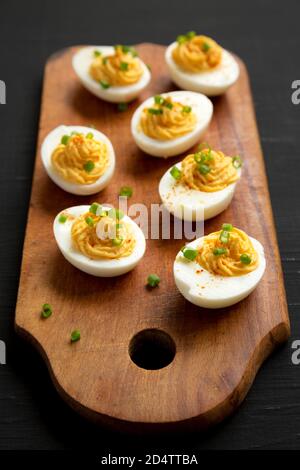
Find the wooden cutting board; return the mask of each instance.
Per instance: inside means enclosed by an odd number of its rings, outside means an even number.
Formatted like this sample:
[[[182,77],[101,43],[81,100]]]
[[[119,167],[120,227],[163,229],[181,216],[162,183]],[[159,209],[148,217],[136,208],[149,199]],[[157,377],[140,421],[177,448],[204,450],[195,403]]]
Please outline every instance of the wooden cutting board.
[[[129,203],[159,203],[158,184],[161,176],[179,157],[166,160],[151,157],[138,150],[130,135],[130,120],[135,108],[148,96],[174,89],[164,62],[164,46],[143,43],[137,47],[142,59],[152,67],[153,78],[149,87],[125,112],[118,111],[116,106],[99,100],[81,86],[71,67],[71,58],[77,48],[63,50],[51,57],[46,65],[35,169],[24,249],[15,322],[16,330],[36,346],[46,361],[55,386],[64,399],[76,410],[87,417],[123,430],[142,431],[205,428],[222,420],[237,408],[247,393],[261,364],[272,351],[289,337],[289,322],[283,280],[263,159],[256,124],[247,72],[244,64],[238,59],[241,70],[240,80],[224,96],[213,99],[214,117],[204,140],[229,154],[241,154],[244,160],[243,174],[230,207],[223,213],[205,224],[205,234],[217,230],[224,221],[231,222],[262,242],[265,248],[267,263],[266,273],[258,288],[245,300],[232,307],[215,311],[198,308],[187,302],[178,292],[173,281],[172,267],[175,255],[182,245],[182,240],[148,240],[145,257],[135,270],[123,276],[109,279],[96,278],[79,271],[67,262],[60,253],[53,238],[52,225],[55,214],[67,207],[96,201],[117,204],[118,189],[123,185],[132,186],[135,192]],[[60,124],[72,125],[94,125],[111,139],[117,155],[116,171],[110,186],[97,196],[85,197],[70,195],[58,188],[48,177],[41,164],[40,146],[47,133]],[[159,288],[148,290],[145,286],[147,275],[154,272],[161,277]],[[40,318],[41,305],[46,302],[53,306],[53,315],[45,321]],[[81,340],[70,345],[70,332],[75,329],[81,330]],[[130,356],[138,363],[147,368],[137,366]]]

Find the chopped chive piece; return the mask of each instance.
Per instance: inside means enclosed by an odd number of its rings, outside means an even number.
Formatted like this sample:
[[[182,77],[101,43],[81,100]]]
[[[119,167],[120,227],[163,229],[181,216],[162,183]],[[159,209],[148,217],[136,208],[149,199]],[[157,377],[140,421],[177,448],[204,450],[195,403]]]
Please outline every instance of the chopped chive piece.
[[[213,254],[216,256],[219,256],[227,253],[227,249],[225,248],[216,248],[213,250]]]
[[[186,38],[189,40],[196,36],[196,32],[194,31],[190,31],[186,34]]]
[[[116,47],[120,47],[122,48],[122,52],[125,54],[130,52],[131,49],[130,46],[122,45],[124,46],[118,46]]]
[[[191,106],[183,106],[182,111],[182,112],[186,113],[190,113],[192,110]]]
[[[88,173],[89,173],[94,169],[95,165],[93,161],[87,161],[84,165],[84,170]]]
[[[198,252],[196,249],[185,247],[184,246],[181,250],[183,254],[183,256],[187,259],[191,261],[194,261],[197,256]]]
[[[119,246],[123,243],[123,239],[121,238],[116,238],[112,240],[112,242],[113,246]]]
[[[89,139],[93,139],[94,135],[94,134],[90,132],[86,134],[86,138]]]
[[[52,308],[50,304],[46,303],[44,304],[43,304],[41,313],[41,317],[46,319],[50,317],[52,313]]]
[[[173,108],[173,104],[170,102],[166,100],[165,100],[163,104],[163,106],[168,107],[166,108],[171,109]]]
[[[163,114],[163,110],[161,109],[152,108],[148,108],[148,113],[155,115],[159,115]]]
[[[240,260],[242,263],[247,265],[251,263],[251,261],[252,261],[250,256],[244,253],[244,255],[243,253],[240,257]]]
[[[103,65],[106,65],[108,60],[107,56],[106,58],[105,56],[102,61]]]
[[[227,231],[225,230],[224,229],[221,233],[219,238],[221,242],[225,244],[228,243],[230,235],[231,234]]]
[[[120,65],[120,69],[123,71],[127,71],[129,66],[130,65],[126,62],[121,62]]]
[[[99,82],[102,88],[104,89],[108,89],[110,86],[110,84],[108,82],[100,80],[100,82]]]
[[[128,198],[132,196],[133,192],[132,188],[128,186],[125,186],[121,187],[119,192],[119,196],[126,197]]]
[[[67,135],[63,135],[65,136],[62,136],[61,140],[61,144],[66,145],[67,145],[68,142],[70,138],[71,137]]]
[[[202,50],[205,52],[206,52],[212,47],[207,43],[206,42],[204,43],[203,44]]]
[[[222,229],[229,232],[230,231],[232,231],[233,227],[233,225],[229,223],[225,223],[222,225]]]
[[[174,165],[170,171],[171,176],[178,181],[181,177],[182,172],[181,171],[178,167],[175,166]]]
[[[114,219],[119,220],[123,218],[124,216],[124,212],[119,209],[117,209],[113,208],[108,211],[108,216]]]
[[[72,332],[70,338],[72,343],[73,342],[77,342],[79,339],[80,341],[81,335],[79,330],[75,330],[73,331]]]
[[[242,165],[242,161],[241,157],[237,155],[238,156],[233,156],[232,159],[232,165],[237,169],[241,167]]]
[[[92,214],[97,215],[97,211],[99,210],[99,207],[102,211],[102,207],[96,202],[92,203],[92,204],[89,209],[89,212],[94,213]]]
[[[152,68],[150,64],[146,64],[147,67],[150,72],[152,71]]]
[[[58,219],[59,223],[60,223],[64,224],[67,220],[68,219],[67,215],[63,214],[61,214]]]
[[[158,286],[160,282],[160,277],[155,274],[150,274],[147,279],[147,285],[153,288]]]
[[[93,218],[88,216],[88,217],[85,218],[85,222],[91,227],[95,226],[94,225],[94,221]]]
[[[178,38],[176,39],[179,44],[180,45],[186,42],[187,40],[186,36],[184,35],[180,35],[176,37]]]
[[[194,155],[194,159],[196,163],[201,163],[202,161],[202,156],[201,152],[196,152]]]
[[[101,52],[97,50],[94,50],[94,57],[98,57],[101,56]]]
[[[117,47],[121,47],[124,54],[131,53],[133,57],[137,57],[138,55],[137,51],[131,46],[123,45],[121,46],[115,46]]]
[[[122,228],[123,226],[123,224],[119,223],[116,224],[116,229],[118,230]]]
[[[122,112],[126,111],[128,108],[128,104],[123,102],[122,103],[118,103],[118,110]]]
[[[165,100],[164,99],[161,95],[158,95],[154,96],[155,105],[156,104],[163,104]]]
[[[211,170],[211,168],[207,165],[205,163],[201,163],[198,167],[200,173],[204,175],[208,174]]]

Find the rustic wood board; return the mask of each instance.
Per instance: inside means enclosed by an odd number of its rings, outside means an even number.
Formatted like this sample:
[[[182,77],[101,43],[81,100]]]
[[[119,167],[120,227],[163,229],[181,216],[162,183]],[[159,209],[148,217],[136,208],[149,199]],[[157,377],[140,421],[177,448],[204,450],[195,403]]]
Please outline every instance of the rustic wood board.
[[[274,348],[289,337],[289,324],[281,266],[273,220],[264,165],[255,118],[246,67],[238,58],[241,69],[240,80],[222,97],[213,99],[214,117],[205,138],[213,146],[231,154],[241,154],[244,159],[243,175],[232,203],[226,211],[205,224],[205,234],[217,229],[223,221],[231,221],[262,242],[266,250],[267,268],[264,278],[256,290],[245,300],[230,308],[213,311],[198,308],[185,301],[174,285],[172,267],[175,255],[182,245],[182,240],[148,240],[145,257],[135,270],[120,277],[109,279],[94,278],[77,270],[64,259],[57,248],[52,231],[53,218],[61,210],[72,205],[87,204],[95,200],[116,204],[120,185],[131,185],[135,192],[129,203],[142,202],[147,205],[160,202],[157,189],[160,176],[181,157],[165,160],[147,156],[137,149],[130,135],[129,124],[135,107],[148,96],[173,89],[164,62],[164,46],[143,43],[137,47],[141,56],[152,67],[153,79],[149,87],[138,100],[122,113],[113,105],[101,101],[83,89],[72,70],[71,58],[77,48],[66,49],[51,57],[46,65],[37,152],[22,264],[15,322],[16,330],[31,341],[43,355],[57,390],[71,406],[86,417],[125,430],[142,431],[205,428],[222,420],[236,409],[247,393],[261,364]],[[69,195],[54,185],[43,169],[40,156],[40,146],[47,133],[60,124],[88,125],[92,124],[109,136],[116,150],[117,162],[116,172],[110,185],[98,196],[84,197]],[[128,351],[130,340],[137,332],[150,328],[161,329],[172,337],[176,345],[176,356],[167,367],[157,370],[147,370],[136,366],[130,358]],[[145,280],[150,272],[157,272],[162,279],[159,288],[149,291],[145,286]],[[40,319],[40,308],[45,301],[52,304],[54,313],[47,321]],[[69,340],[71,331],[76,328],[81,330],[81,341],[71,345]]]

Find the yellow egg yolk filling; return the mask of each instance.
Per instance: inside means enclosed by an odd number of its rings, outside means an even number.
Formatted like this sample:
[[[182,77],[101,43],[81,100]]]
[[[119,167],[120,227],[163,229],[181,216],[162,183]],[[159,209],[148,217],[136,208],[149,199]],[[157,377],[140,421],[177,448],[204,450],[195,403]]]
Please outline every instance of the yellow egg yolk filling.
[[[76,219],[72,225],[71,236],[75,248],[87,257],[94,260],[107,259],[117,259],[127,257],[133,252],[136,242],[130,224],[111,216],[105,211],[101,215],[98,216],[91,212],[87,212]]]
[[[65,181],[81,185],[87,185],[95,183],[104,173],[108,166],[109,161],[108,156],[108,150],[105,143],[95,140],[90,132],[85,136],[79,133],[75,133],[69,136],[65,135],[62,139],[60,144],[55,148],[50,159],[55,170]]]
[[[178,38],[184,38],[178,42],[172,53],[173,59],[177,65],[185,71],[193,73],[197,73],[213,69],[220,64],[222,56],[222,48],[212,39],[206,36],[200,35],[195,35],[190,39],[187,37],[181,36]]]
[[[222,190],[239,179],[239,174],[237,168],[240,164],[236,157],[225,156],[221,151],[215,151],[207,148],[195,154],[191,154],[184,158],[181,164],[181,173],[180,182],[186,184],[189,188],[205,192],[213,192]]]
[[[143,109],[140,121],[141,128],[144,134],[154,139],[164,141],[178,138],[193,131],[197,122],[196,116],[191,107],[174,101],[170,97],[164,98],[161,96],[156,96],[154,99],[154,103],[153,107]]]
[[[209,272],[213,274],[227,277],[244,275],[253,271],[258,267],[259,261],[258,255],[246,233],[234,227],[230,231],[222,230],[212,233],[204,237],[203,245],[199,248],[196,262]]]
[[[131,85],[138,82],[141,78],[143,74],[143,70],[140,61],[136,56],[136,53],[133,52],[131,48],[124,46],[115,46],[115,54],[103,57],[101,55],[95,58],[91,64],[89,72],[91,77],[96,81],[104,88],[109,88],[109,86],[124,86]]]

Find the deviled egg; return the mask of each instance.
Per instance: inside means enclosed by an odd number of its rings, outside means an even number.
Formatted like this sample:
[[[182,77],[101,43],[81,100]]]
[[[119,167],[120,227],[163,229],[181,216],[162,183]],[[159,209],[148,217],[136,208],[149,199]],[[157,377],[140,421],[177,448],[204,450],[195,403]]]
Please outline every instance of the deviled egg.
[[[84,205],[69,208],[59,213],[54,220],[54,235],[59,248],[64,257],[74,266],[86,273],[100,277],[111,277],[123,274],[133,269],[144,255],[146,244],[143,232],[131,218],[123,214],[120,210],[94,203],[90,206]]]
[[[228,157],[221,151],[212,150],[207,144],[202,144],[197,152],[186,156],[183,160],[172,167],[164,174],[159,183],[159,193],[162,201],[166,209],[178,218],[189,221],[198,220],[196,221],[205,220],[213,217],[225,210],[231,202],[237,183],[241,175],[241,160],[239,156]]]
[[[134,99],[146,88],[150,81],[151,77],[150,71],[143,61],[138,56],[134,48],[122,45],[114,46],[89,46],[81,49],[73,56],[73,66],[74,70],[82,84],[85,88],[98,97],[110,102],[121,103],[130,101]]]
[[[190,32],[185,35],[178,36],[177,41],[172,43],[166,50],[165,58],[171,77],[175,84],[181,88],[202,93],[208,96],[214,96],[222,94],[231,86],[235,83],[239,76],[239,65],[233,56],[219,45],[212,38],[202,35],[198,35],[194,32]]]
[[[201,94],[187,91],[176,91],[166,93],[149,98],[137,108],[132,118],[131,125],[131,131],[134,139],[138,147],[145,152],[153,156],[166,158],[182,153],[197,143],[209,125],[213,112],[213,106],[210,100],[205,96]]]
[[[113,147],[109,139],[102,133],[95,129],[83,126],[69,126],[61,125],[50,132],[45,139],[42,145],[41,150],[42,161],[46,171],[55,184],[67,192],[78,195],[88,195],[97,193],[105,187],[109,182],[113,175],[115,167],[115,155]]]
[[[208,308],[223,308],[234,304],[245,298],[256,288],[264,273],[266,265],[263,247],[260,242],[249,236],[243,231],[226,222],[221,230],[195,240],[184,247],[176,256],[173,269],[176,286],[186,299],[197,306]]]

